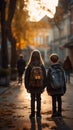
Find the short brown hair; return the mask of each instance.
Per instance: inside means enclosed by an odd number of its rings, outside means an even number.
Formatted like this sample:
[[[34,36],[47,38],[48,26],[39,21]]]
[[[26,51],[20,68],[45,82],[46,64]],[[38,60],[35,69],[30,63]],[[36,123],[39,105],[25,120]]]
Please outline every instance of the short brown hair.
[[[18,56],[21,58],[23,58],[23,55],[21,54]]]
[[[50,56],[50,60],[54,63],[56,63],[59,59],[59,58],[58,54],[54,53],[53,52]]]

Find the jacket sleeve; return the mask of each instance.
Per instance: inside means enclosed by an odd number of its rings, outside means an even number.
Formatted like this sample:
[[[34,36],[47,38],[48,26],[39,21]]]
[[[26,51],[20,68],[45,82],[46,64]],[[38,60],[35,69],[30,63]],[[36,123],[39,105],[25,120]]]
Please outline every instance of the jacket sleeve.
[[[50,93],[51,91],[51,81],[50,70],[51,72],[50,67],[47,72],[47,77],[46,75],[47,79],[46,83],[47,81],[47,92]]]
[[[43,81],[44,85],[43,83],[43,90],[45,88],[47,84],[46,83],[46,70],[44,66],[42,66],[43,74],[44,80]]]
[[[65,73],[63,69],[64,75],[64,94],[66,91],[66,84],[65,77]]]
[[[30,67],[27,67],[25,70],[25,77],[24,84],[25,82],[25,87],[28,91],[29,87],[29,81],[30,71]]]
[[[47,85],[49,88],[50,85],[50,81],[51,83],[50,78],[50,71],[52,70],[48,69],[47,74],[46,78],[47,76]]]

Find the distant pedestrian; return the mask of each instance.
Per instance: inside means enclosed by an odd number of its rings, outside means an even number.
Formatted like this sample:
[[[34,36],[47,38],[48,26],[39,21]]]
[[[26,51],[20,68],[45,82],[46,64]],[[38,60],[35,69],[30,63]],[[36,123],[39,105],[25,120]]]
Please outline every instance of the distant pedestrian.
[[[33,50],[30,57],[28,64],[26,67],[25,76],[25,87],[27,90],[27,92],[29,92],[31,96],[31,113],[29,117],[30,117],[30,119],[35,117],[35,108],[36,110],[36,116],[37,118],[41,118],[41,93],[43,92],[46,85],[46,71],[44,65],[43,59],[42,59],[40,51],[36,50]],[[35,106],[35,100],[37,103],[36,109]]]
[[[18,76],[18,82],[21,83],[22,83],[22,76],[25,70],[25,61],[22,54],[21,53],[17,62],[17,66]]]
[[[69,56],[67,56],[63,64],[63,67],[65,71],[66,83],[70,83],[70,74],[72,70],[72,66]]]
[[[50,65],[48,69],[47,78],[47,89],[48,95],[52,96],[52,117],[62,117],[62,98],[61,97],[65,94],[66,90],[66,86],[65,82],[64,71],[62,66],[59,62],[59,56],[55,53],[54,53],[50,55]]]

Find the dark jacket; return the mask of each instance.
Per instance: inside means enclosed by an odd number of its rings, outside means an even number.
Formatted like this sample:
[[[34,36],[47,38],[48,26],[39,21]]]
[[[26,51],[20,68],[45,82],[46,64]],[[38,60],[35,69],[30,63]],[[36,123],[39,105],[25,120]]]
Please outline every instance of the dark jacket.
[[[64,79],[64,86],[56,90],[51,87],[51,83],[50,70],[51,72],[50,68],[51,67],[49,67],[47,75],[47,90],[48,94],[52,96],[53,95],[60,95],[58,94],[63,95],[64,95],[65,91],[66,91],[66,87],[65,78]],[[61,67],[63,69],[61,65],[59,64],[50,65],[53,67],[56,69],[56,68]]]
[[[42,93],[43,92],[45,87],[46,87],[46,71],[44,66],[42,64],[41,67],[43,71],[44,80],[43,81],[43,86],[39,88],[34,88],[33,90],[33,88],[29,86],[29,79],[31,70],[31,66],[30,65],[26,68],[25,73],[25,81],[24,79],[25,83],[25,87],[27,90],[28,91],[30,92],[28,93]]]
[[[72,70],[72,66],[71,62],[69,58],[68,58],[64,61],[63,66],[64,70],[67,71],[71,72]]]
[[[17,65],[18,73],[23,73],[25,69],[25,60],[24,59],[20,59],[17,61]]]

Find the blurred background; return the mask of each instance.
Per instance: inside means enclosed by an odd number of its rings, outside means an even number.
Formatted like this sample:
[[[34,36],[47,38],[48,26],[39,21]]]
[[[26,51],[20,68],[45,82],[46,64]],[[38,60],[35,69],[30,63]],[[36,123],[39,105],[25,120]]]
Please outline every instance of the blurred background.
[[[52,0],[54,1],[48,0],[13,0],[0,0],[0,75],[2,76],[3,73],[8,75],[8,73],[16,73],[16,65],[19,55],[19,54],[23,54],[25,60],[27,64],[31,51],[35,49],[39,49],[40,50],[45,63],[46,68],[48,67],[49,63],[49,55],[53,52],[55,52],[59,54],[61,62],[63,63],[66,56],[69,56],[73,67],[73,0]],[[9,70],[10,68],[10,72]]]

